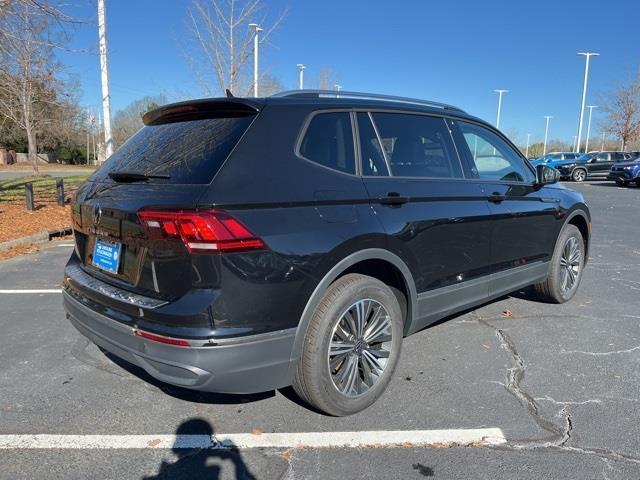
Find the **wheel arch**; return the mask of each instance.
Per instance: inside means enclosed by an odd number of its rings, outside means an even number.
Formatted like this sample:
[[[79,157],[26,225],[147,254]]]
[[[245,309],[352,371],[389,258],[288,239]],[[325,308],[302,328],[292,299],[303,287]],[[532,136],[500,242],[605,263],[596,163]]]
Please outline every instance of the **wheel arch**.
[[[315,288],[307,302],[298,324],[291,354],[291,360],[289,370],[290,378],[295,370],[295,365],[301,353],[306,331],[311,318],[316,307],[329,286],[340,277],[349,273],[364,273],[379,279],[387,284],[383,275],[388,275],[392,272],[398,275],[404,286],[402,293],[406,296],[406,310],[404,330],[405,334],[410,330],[413,313],[417,311],[416,303],[417,299],[416,287],[411,273],[405,262],[399,257],[390,251],[379,248],[371,248],[354,252],[345,257],[329,270]],[[380,275],[373,275],[370,269],[375,265],[384,265],[392,270],[388,270]]]
[[[570,213],[564,221],[563,228],[569,224],[576,226],[580,231],[585,242],[585,264],[587,262],[590,244],[591,230],[591,223],[589,215],[587,214],[585,210],[578,208]]]

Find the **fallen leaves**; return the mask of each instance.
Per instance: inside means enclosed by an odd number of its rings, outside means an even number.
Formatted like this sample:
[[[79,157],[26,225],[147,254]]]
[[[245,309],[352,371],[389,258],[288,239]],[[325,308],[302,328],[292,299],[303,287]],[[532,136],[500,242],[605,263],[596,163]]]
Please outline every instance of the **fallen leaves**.
[[[69,228],[71,224],[70,213],[70,206],[61,207],[54,203],[41,203],[34,212],[27,211],[23,202],[2,202],[0,205],[0,243],[15,239],[24,237],[45,231],[49,231]]]

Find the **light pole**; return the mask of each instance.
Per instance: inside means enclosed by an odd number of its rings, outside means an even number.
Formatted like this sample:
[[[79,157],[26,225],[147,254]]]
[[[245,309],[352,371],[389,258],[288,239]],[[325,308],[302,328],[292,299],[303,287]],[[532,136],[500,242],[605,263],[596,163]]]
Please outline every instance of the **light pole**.
[[[591,56],[598,56],[600,53],[588,52],[578,52],[577,55],[581,55],[585,57],[585,68],[583,84],[583,89],[581,105],[580,113],[579,118],[579,123],[577,143],[577,152],[580,153],[581,142],[582,136],[582,128],[585,105],[586,99],[588,79],[589,65]]]
[[[529,133],[528,132],[527,137],[526,150],[525,157],[528,158],[529,148],[530,142],[530,138],[531,134]]]
[[[590,105],[586,107],[589,108],[589,115],[587,132],[585,146],[585,153],[589,152],[588,148],[589,144],[590,132],[591,123],[592,115],[593,108],[597,108],[598,107],[594,105]]]
[[[99,0],[98,5],[99,48],[101,77],[102,97],[102,103],[104,118],[105,152],[106,159],[111,156],[113,152],[113,143],[111,131],[111,113],[109,87],[108,62],[107,55],[106,23],[105,0]]]
[[[543,153],[543,157],[546,153],[546,149],[548,136],[549,124],[550,119],[554,117],[550,116],[544,116],[544,117],[546,120],[545,134],[544,138]]]
[[[259,51],[259,38],[258,33],[263,30],[258,24],[252,23],[248,26],[254,29],[254,90],[254,97],[258,97],[259,92],[258,83],[258,73]]]
[[[603,131],[602,134],[601,151],[605,150],[604,149],[605,133],[607,133]]]
[[[502,98],[503,94],[508,92],[508,90],[502,89],[497,89],[493,91],[497,93],[498,93],[498,107],[497,111],[496,128],[499,129],[500,123],[500,116],[501,112]]]
[[[297,66],[299,69],[299,89],[303,89],[304,87],[304,73],[303,73],[306,68],[306,65],[299,63],[301,64],[297,64]]]
[[[577,137],[575,134],[573,137],[572,151],[575,152],[576,150]]]

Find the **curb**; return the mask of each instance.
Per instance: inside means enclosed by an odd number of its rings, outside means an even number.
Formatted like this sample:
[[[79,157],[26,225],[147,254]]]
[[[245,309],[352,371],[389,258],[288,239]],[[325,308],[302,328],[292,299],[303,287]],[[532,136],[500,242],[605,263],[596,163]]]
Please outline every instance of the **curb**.
[[[44,231],[28,236],[0,243],[0,252],[8,250],[15,247],[32,244],[46,243],[55,238],[66,236],[72,233],[72,228],[64,228],[58,230]]]

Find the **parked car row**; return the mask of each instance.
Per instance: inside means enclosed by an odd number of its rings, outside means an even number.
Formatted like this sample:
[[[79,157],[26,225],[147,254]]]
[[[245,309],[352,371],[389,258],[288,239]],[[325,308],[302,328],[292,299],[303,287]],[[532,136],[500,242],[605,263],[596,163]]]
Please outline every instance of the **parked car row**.
[[[562,180],[569,180],[580,182],[590,179],[608,179],[613,180],[621,187],[633,182],[640,186],[640,152],[604,151],[600,152],[596,151],[580,155],[575,152],[552,152],[531,162],[534,166],[542,164],[552,167],[559,171]]]

